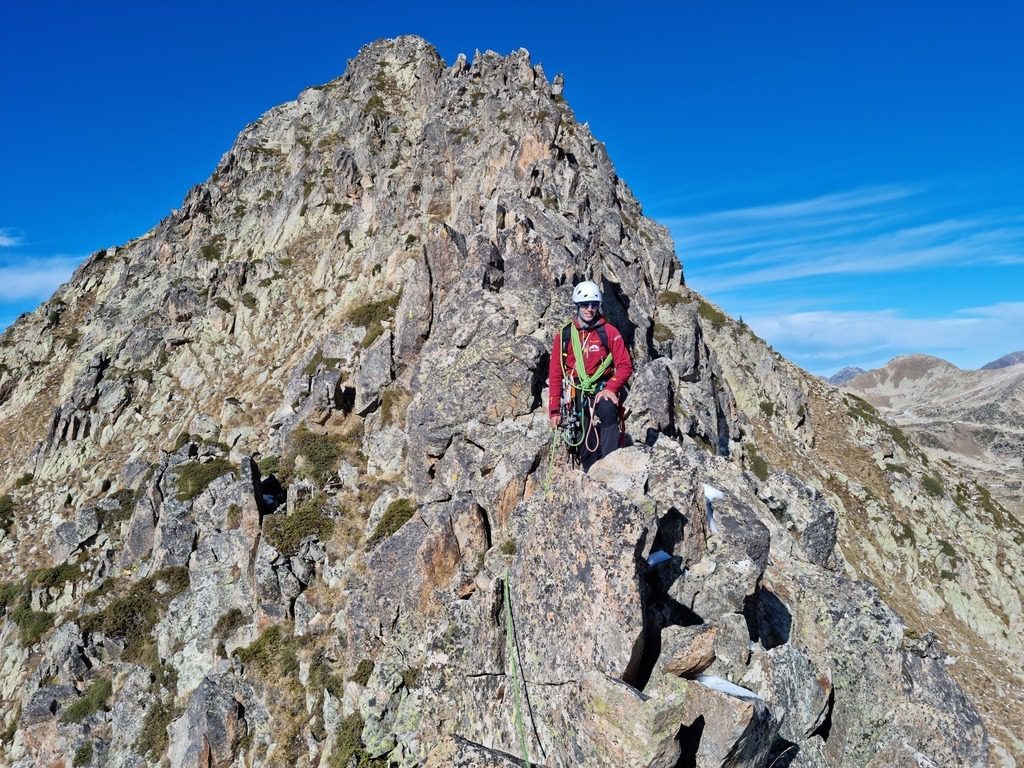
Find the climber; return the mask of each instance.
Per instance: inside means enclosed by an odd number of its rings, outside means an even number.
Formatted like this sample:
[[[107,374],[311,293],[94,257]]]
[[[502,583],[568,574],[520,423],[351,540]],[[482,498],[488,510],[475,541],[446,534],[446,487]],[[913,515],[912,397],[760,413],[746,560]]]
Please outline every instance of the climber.
[[[574,317],[562,326],[554,340],[549,368],[549,416],[553,430],[561,428],[565,441],[584,470],[588,471],[592,464],[615,450],[620,445],[622,413],[620,399],[624,394],[623,387],[632,373],[632,364],[624,341],[619,331],[605,320],[601,312],[602,294],[595,282],[585,281],[575,286],[571,297],[576,309]]]

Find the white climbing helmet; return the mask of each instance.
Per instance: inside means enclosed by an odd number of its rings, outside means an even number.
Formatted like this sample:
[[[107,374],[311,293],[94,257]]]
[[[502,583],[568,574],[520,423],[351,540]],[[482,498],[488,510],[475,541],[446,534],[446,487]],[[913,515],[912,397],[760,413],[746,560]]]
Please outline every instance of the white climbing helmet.
[[[583,281],[576,285],[572,294],[572,299],[573,303],[577,304],[585,302],[602,302],[602,295],[598,285],[591,281]]]

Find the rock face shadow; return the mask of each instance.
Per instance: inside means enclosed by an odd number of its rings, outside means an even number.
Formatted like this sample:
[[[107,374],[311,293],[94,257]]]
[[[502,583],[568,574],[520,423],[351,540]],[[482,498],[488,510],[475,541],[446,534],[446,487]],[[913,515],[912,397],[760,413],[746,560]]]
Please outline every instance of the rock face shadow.
[[[751,640],[761,644],[767,650],[789,643],[792,621],[792,616],[786,605],[770,590],[762,588],[745,599],[743,612]]]
[[[704,729],[706,724],[704,716],[702,715],[695,719],[693,723],[681,727],[678,734],[677,739],[681,749],[680,757],[675,764],[674,768],[696,768],[697,755]]]
[[[683,575],[682,560],[673,553],[682,540],[687,520],[677,509],[672,508],[659,520],[650,551],[662,551],[671,555],[669,559],[652,566],[638,556],[637,567],[642,586],[643,624],[643,634],[639,641],[640,651],[623,676],[622,681],[642,691],[647,685],[660,658],[662,649],[662,631],[669,626],[694,626],[704,623],[704,618],[671,596],[668,591],[672,584]],[[642,548],[643,539],[637,547],[638,553]]]

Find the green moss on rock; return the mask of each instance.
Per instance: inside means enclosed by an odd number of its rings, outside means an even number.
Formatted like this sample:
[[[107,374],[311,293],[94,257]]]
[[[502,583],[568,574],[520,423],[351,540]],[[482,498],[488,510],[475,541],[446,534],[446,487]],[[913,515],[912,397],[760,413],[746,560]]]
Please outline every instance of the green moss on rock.
[[[61,723],[79,723],[106,706],[106,702],[112,694],[112,684],[110,680],[103,678],[95,681],[84,691],[83,695],[66,709],[61,718]]]
[[[278,624],[269,627],[249,646],[236,652],[243,664],[254,669],[265,677],[275,674],[292,677],[298,673],[299,665],[294,638],[286,635],[284,629]]]
[[[770,469],[768,462],[759,454],[755,446],[748,444],[746,450],[747,461],[751,472],[762,481],[766,481],[769,475]]]
[[[362,686],[366,686],[375,667],[374,662],[368,659],[364,659],[359,662],[355,671],[350,675],[349,679]]]
[[[372,534],[367,541],[367,548],[371,547],[398,531],[416,513],[416,504],[408,498],[400,498],[391,502],[379,520]]]
[[[177,471],[177,500],[182,501],[191,501],[206,489],[212,481],[230,472],[237,476],[237,469],[229,460],[222,458],[215,458],[207,462],[190,462],[179,467]]]
[[[291,514],[277,513],[264,518],[263,531],[268,543],[283,554],[290,556],[296,554],[302,539],[313,534],[322,541],[326,541],[333,531],[334,521],[324,511],[326,499],[318,494],[306,498],[298,504]]]

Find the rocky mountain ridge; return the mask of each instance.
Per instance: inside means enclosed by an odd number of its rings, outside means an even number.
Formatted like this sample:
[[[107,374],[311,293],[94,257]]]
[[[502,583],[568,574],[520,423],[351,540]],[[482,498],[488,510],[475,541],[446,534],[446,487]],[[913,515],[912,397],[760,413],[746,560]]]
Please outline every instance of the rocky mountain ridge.
[[[1020,525],[978,487],[939,467],[867,405],[806,375],[686,287],[668,232],[646,217],[597,140],[571,115],[560,76],[550,80],[525,51],[446,63],[420,38],[404,37],[364,47],[341,77],[269,112],[243,131],[209,180],[190,191],[182,206],[140,239],[93,255],[51,299],[0,339],[0,462],[5,478],[0,506],[0,757],[10,765],[550,765],[985,765],[1021,754]],[[549,339],[566,314],[569,286],[584,276],[603,285],[606,314],[624,332],[636,365],[626,426],[634,441],[584,475],[564,464],[543,410]]]
[[[827,381],[834,386],[839,386],[843,384],[856,376],[866,372],[858,367],[848,367],[843,368],[831,376],[827,377]]]
[[[990,490],[995,498],[1019,519],[1024,513],[1024,365],[1007,365],[967,372],[941,359],[922,355],[896,357],[884,367],[867,372],[846,382],[843,387],[869,402],[902,428],[937,461],[951,461],[968,476],[975,478]]]
[[[980,370],[996,369],[1024,363],[1024,350],[1011,352],[1001,357],[982,366]]]

